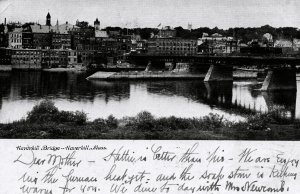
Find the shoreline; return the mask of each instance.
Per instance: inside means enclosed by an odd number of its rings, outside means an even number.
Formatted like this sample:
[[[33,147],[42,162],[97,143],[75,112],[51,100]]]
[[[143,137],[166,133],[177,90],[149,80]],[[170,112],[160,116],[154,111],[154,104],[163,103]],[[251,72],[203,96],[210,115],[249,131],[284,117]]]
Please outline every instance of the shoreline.
[[[51,101],[43,101],[37,105],[29,112],[27,117],[22,120],[11,123],[4,124],[0,124],[0,138],[55,139],[147,139],[176,140],[174,139],[197,140],[300,140],[300,120],[287,118],[278,118],[276,112],[260,114],[249,114],[245,121],[229,121],[225,119],[220,115],[211,113],[206,116],[197,118],[164,117],[156,118],[150,113],[145,111],[139,113],[135,116],[118,119],[111,115],[106,118],[99,118],[92,121],[88,121],[87,116],[84,112],[59,111]]]

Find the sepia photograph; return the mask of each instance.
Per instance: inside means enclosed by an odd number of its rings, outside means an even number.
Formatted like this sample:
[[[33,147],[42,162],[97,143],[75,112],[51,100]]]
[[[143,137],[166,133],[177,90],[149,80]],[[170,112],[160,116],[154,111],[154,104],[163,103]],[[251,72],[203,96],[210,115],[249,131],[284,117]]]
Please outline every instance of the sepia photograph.
[[[0,138],[7,139],[112,139],[147,140],[300,140],[300,98],[299,94],[300,78],[300,1],[292,0],[160,0],[0,0]]]

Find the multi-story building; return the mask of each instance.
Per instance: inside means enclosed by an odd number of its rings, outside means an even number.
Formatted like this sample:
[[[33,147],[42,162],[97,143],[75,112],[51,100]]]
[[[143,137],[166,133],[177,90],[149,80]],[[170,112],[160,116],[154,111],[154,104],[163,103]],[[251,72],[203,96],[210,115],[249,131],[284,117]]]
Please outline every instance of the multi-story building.
[[[32,49],[34,48],[33,39],[33,33],[27,29],[24,29],[22,33],[22,48],[28,49]]]
[[[237,41],[232,38],[234,37],[225,37],[220,34],[217,33],[213,34],[210,37],[207,33],[203,33],[202,38],[199,38],[198,41],[198,53],[201,54],[229,54],[238,50]]]
[[[13,31],[8,33],[8,40],[9,48],[22,48],[22,28],[17,28],[13,29]]]
[[[147,41],[142,39],[140,35],[134,35],[136,34],[132,35],[131,40],[131,52],[136,53],[146,53],[147,51]]]
[[[42,60],[42,51],[39,49],[12,49],[11,54],[11,60],[12,68],[15,69],[40,69],[42,68],[41,64]]]
[[[52,36],[52,45],[51,47],[55,49],[71,49],[71,35],[67,33],[66,34],[60,33],[53,33]]]
[[[0,70],[11,70],[11,49],[5,48],[0,48]]]
[[[86,66],[87,65],[88,65],[94,62],[95,52],[91,50],[79,50],[78,53],[77,57],[78,59],[78,63],[81,63]]]
[[[0,47],[8,47],[8,28],[6,24],[6,19],[4,24],[0,24]]]
[[[169,38],[176,37],[176,30],[173,29],[169,26],[165,26],[164,28],[160,29],[158,36],[158,37],[163,38]]]
[[[72,65],[70,66],[78,64],[77,51],[75,50],[67,50],[68,58],[68,65]]]
[[[52,34],[52,43],[51,47],[55,49],[71,49],[71,34],[68,33],[68,29],[64,27],[66,26],[65,25],[61,26],[58,25],[58,20],[57,23],[55,27],[55,29]]]
[[[62,67],[67,67],[68,63],[68,50],[54,49],[45,49],[43,50],[42,51],[42,67],[45,68]]]
[[[53,28],[51,26],[43,25],[30,25],[31,31],[33,35],[33,47],[36,48],[41,49],[50,48],[52,44],[52,36],[51,32],[53,32]]]
[[[148,53],[151,54],[174,55],[193,55],[197,53],[197,40],[191,39],[171,38],[156,38],[154,39],[149,39],[148,44]]]

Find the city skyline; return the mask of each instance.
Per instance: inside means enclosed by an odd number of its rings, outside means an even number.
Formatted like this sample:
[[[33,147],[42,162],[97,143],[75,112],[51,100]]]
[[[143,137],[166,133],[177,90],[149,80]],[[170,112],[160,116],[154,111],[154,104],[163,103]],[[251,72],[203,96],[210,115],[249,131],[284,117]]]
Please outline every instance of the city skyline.
[[[259,27],[267,24],[276,27],[294,27],[299,28],[300,24],[300,15],[297,11],[300,7],[300,2],[295,0],[276,0],[262,1],[256,0],[249,2],[245,0],[230,0],[226,1],[216,0],[209,1],[201,0],[166,0],[162,1],[154,0],[145,1],[135,0],[122,1],[110,0],[89,0],[85,1],[79,0],[67,0],[63,1],[55,0],[50,1],[46,0],[42,1],[32,0],[0,0],[0,23],[4,22],[4,17],[9,21],[19,21],[23,23],[28,22],[38,22],[45,25],[45,17],[49,10],[53,26],[58,19],[60,24],[67,22],[74,24],[77,19],[80,21],[88,21],[91,26],[93,22],[98,17],[102,28],[109,26],[116,26],[132,28],[142,27],[148,27],[167,26],[181,26],[186,29],[189,22],[192,24],[193,28],[206,27],[212,28],[216,26],[220,28],[227,29],[231,27]]]

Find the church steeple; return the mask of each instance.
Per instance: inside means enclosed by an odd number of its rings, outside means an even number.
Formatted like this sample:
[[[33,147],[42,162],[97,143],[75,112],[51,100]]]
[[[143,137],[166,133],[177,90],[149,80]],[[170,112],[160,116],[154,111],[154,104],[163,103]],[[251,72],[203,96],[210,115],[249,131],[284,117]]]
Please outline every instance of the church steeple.
[[[59,23],[57,18],[56,27],[56,32],[59,33]]]
[[[51,26],[51,17],[49,11],[46,17],[46,24],[47,26]]]
[[[97,17],[96,20],[94,22],[94,26],[95,30],[100,30],[100,22]]]

